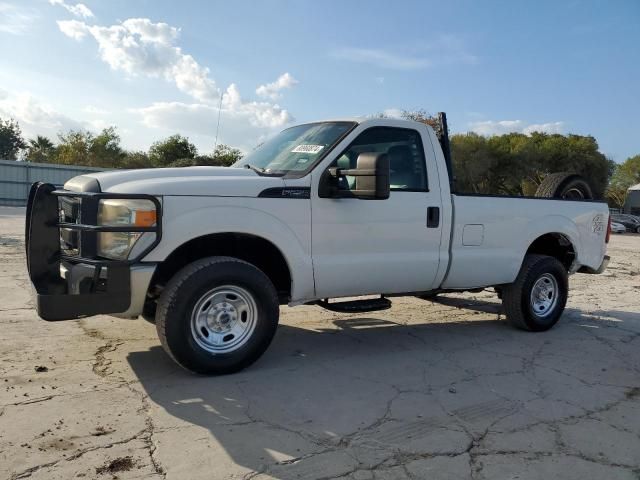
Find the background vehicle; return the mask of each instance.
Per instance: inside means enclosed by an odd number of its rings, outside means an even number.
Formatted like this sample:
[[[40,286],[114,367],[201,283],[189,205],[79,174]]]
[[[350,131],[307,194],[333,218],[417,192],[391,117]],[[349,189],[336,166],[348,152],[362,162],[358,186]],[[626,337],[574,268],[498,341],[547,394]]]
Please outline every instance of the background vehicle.
[[[622,224],[615,222],[611,221],[611,232],[614,233],[626,233],[627,230],[625,226]]]
[[[611,214],[611,220],[616,222],[625,226],[628,231],[640,233],[640,219],[632,215],[626,214]]]
[[[230,168],[204,167],[104,172],[73,178],[59,191],[49,184],[34,184],[30,195],[27,218],[27,258],[31,280],[36,287],[38,312],[46,320],[62,320],[103,313],[126,317],[142,315],[155,322],[162,346],[182,366],[197,373],[230,373],[254,362],[269,345],[278,324],[279,304],[315,304],[338,312],[363,312],[390,308],[392,297],[495,287],[500,291],[507,317],[518,329],[546,331],[560,319],[568,296],[568,275],[576,272],[599,273],[607,266],[608,212],[606,203],[545,198],[521,198],[458,194],[454,192],[445,116],[438,133],[421,123],[386,118],[317,122],[288,128]],[[336,301],[330,299],[380,294],[379,298]]]

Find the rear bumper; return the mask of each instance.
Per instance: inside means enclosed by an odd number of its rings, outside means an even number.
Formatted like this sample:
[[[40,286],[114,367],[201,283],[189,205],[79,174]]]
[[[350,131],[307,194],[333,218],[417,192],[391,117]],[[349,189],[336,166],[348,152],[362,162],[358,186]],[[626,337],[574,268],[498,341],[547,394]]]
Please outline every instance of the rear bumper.
[[[115,194],[56,191],[52,184],[37,183],[32,186],[28,200],[25,233],[26,256],[29,276],[35,290],[35,304],[40,317],[48,321],[70,320],[100,314],[138,314],[144,302],[144,295],[139,294],[143,288],[145,294],[156,264],[142,264],[135,259],[123,261],[106,260],[96,255],[95,248],[97,232],[112,231],[114,227],[99,227],[95,222],[98,202],[102,198],[114,198]],[[81,197],[82,209],[80,216],[83,222],[71,225],[60,221],[59,196],[70,197]],[[77,255],[70,255],[62,251],[60,229],[76,232],[82,243]],[[156,231],[156,241],[137,257],[140,258],[160,241],[160,227],[149,227],[142,231]],[[160,216],[160,206],[156,199],[150,196],[157,205]]]
[[[578,271],[578,273],[596,274],[600,274],[604,272],[608,265],[610,260],[610,256],[606,255],[605,255],[602,262],[600,266],[596,269],[590,268],[592,267],[582,266]]]

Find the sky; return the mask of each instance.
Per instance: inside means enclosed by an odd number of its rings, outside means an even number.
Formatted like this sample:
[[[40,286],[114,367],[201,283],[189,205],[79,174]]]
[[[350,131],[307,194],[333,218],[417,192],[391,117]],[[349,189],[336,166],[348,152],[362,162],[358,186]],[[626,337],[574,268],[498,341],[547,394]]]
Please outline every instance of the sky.
[[[27,138],[39,134],[56,139],[59,132],[74,129],[98,130],[116,125],[125,148],[146,151],[152,142],[177,132],[190,138],[204,154],[212,151],[216,140],[246,151],[288,125],[316,120],[387,113],[392,116],[403,110],[446,111],[452,133],[473,131],[483,135],[536,131],[593,135],[606,155],[619,162],[640,152],[640,0],[486,1],[263,0],[259,1],[82,0],[0,0],[0,118],[15,117]]]

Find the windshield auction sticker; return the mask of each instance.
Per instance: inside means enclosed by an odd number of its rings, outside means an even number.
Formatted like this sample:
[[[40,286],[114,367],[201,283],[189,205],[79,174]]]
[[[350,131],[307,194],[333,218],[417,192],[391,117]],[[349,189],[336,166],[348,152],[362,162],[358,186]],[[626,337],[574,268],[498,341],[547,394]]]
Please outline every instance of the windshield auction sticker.
[[[302,144],[304,145],[299,145],[294,148],[291,152],[292,153],[302,153],[317,154],[325,147],[322,145],[318,145]]]

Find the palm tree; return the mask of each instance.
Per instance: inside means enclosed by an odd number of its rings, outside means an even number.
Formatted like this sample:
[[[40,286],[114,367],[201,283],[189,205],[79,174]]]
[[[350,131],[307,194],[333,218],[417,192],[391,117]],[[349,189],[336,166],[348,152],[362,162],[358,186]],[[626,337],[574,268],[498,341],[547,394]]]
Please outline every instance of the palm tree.
[[[39,135],[34,139],[30,139],[28,142],[26,157],[24,158],[29,162],[52,163],[54,160],[55,146],[49,138]]]

